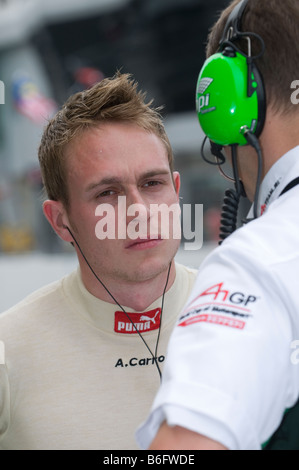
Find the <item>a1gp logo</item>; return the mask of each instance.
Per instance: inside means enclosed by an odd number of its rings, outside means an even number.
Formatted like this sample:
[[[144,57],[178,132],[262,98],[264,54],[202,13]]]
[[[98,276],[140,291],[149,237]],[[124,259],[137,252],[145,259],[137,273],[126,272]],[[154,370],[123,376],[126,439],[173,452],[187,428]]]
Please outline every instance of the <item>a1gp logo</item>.
[[[4,344],[1,340],[0,343],[0,365],[6,364],[5,363],[5,349]]]

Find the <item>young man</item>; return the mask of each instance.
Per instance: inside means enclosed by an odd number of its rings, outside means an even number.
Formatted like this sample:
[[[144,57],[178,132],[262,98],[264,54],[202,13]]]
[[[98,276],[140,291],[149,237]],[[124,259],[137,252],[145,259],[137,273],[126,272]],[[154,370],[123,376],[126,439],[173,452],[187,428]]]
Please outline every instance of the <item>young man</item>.
[[[195,271],[173,263],[180,241],[170,227],[168,237],[162,223],[152,223],[152,206],[177,207],[180,181],[178,173],[173,171],[172,152],[159,113],[147,103],[130,76],[119,74],[112,79],[106,79],[90,89],[72,96],[45,129],[39,151],[39,157],[44,183],[49,199],[44,202],[44,213],[56,233],[64,240],[73,244],[78,255],[79,267],[76,272],[34,293],[18,305],[0,316],[0,449],[131,449],[135,447],[134,431],[141,418],[145,417],[158,386],[169,336],[178,315],[191,290],[195,277]],[[169,218],[174,222],[175,214],[169,211]]]
[[[298,420],[299,373],[298,362],[299,315],[298,311],[299,233],[299,213],[298,209],[299,189],[299,112],[296,87],[298,78],[299,42],[297,25],[299,20],[299,2],[272,0],[250,0],[241,2],[235,1],[225,10],[212,30],[208,44],[208,58],[200,75],[205,77],[198,89],[200,104],[207,106],[205,87],[210,94],[208,106],[198,110],[201,124],[214,115],[216,131],[222,131],[228,142],[214,140],[207,127],[206,135],[217,145],[232,145],[235,174],[239,174],[247,195],[254,204],[255,219],[227,237],[221,245],[202,264],[195,287],[179,319],[170,342],[164,370],[163,384],[154,402],[152,413],[137,435],[141,446],[153,449],[225,449],[238,450],[279,449],[299,449]],[[247,114],[252,112],[248,105],[242,106],[244,114],[239,114],[238,101],[250,100],[263,86],[252,66],[254,61],[263,80],[267,101],[266,114],[258,133],[255,128],[256,120],[250,124],[246,123]],[[253,79],[253,93],[243,94],[228,108],[233,79],[237,83],[236,92],[242,89],[243,77],[246,89]],[[221,126],[217,118],[224,96],[228,113],[226,126]],[[226,81],[223,73],[212,74],[212,65],[229,67],[231,82]],[[227,137],[239,116],[246,121],[239,125],[232,141]],[[214,91],[222,82],[224,90],[216,96]],[[258,99],[261,110],[264,106],[262,93]],[[236,142],[243,135],[247,139],[236,146]]]

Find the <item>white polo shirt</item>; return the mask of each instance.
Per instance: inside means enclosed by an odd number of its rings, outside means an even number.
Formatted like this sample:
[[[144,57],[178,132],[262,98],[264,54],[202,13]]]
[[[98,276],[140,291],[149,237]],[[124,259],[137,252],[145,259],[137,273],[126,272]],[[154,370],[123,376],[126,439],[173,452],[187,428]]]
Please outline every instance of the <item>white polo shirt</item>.
[[[151,414],[137,432],[137,442],[141,448],[147,449],[164,419],[171,425],[179,425],[204,435],[221,443],[231,450],[258,450],[271,437],[280,424],[285,411],[296,403],[299,393],[299,310],[299,185],[280,196],[282,190],[293,180],[299,176],[299,146],[277,161],[262,182],[259,200],[262,216],[239,229],[209,256],[201,266],[195,286],[187,303],[180,316],[169,344],[162,385],[154,401]]]

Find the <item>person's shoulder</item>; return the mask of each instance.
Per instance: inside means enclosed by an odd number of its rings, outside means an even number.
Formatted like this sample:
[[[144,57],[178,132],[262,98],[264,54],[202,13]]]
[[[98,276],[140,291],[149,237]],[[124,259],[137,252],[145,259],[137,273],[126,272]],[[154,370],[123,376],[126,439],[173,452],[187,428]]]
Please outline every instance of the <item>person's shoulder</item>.
[[[195,283],[198,273],[198,269],[193,268],[180,263],[176,262],[175,267],[176,265],[176,279],[178,280],[177,284],[179,284],[181,290],[185,290],[188,293],[190,293]]]
[[[196,277],[198,273],[198,269],[191,267],[177,262],[175,263],[176,269],[176,270],[182,273],[182,275],[184,275],[191,278],[191,279]]]
[[[261,216],[256,219],[251,221],[237,230],[224,241],[217,250],[219,254],[236,259],[237,257],[240,262],[243,258],[267,267],[276,263],[281,263],[299,256],[299,217],[292,215],[280,201],[274,201],[273,205]]]
[[[28,315],[44,313],[43,312],[48,308],[56,303],[60,303],[63,296],[63,291],[62,287],[64,280],[71,275],[68,275],[63,278],[50,283],[34,291],[22,300],[0,314],[0,325],[3,326],[24,317],[28,319]]]
[[[29,350],[33,351],[40,344],[56,337],[58,331],[62,330],[63,320],[69,311],[70,306],[65,291],[65,283],[72,282],[72,277],[75,272],[65,276],[58,280],[44,286],[31,293],[22,300],[7,310],[0,314],[0,342],[5,345],[6,355],[11,358],[19,354],[26,354]]]

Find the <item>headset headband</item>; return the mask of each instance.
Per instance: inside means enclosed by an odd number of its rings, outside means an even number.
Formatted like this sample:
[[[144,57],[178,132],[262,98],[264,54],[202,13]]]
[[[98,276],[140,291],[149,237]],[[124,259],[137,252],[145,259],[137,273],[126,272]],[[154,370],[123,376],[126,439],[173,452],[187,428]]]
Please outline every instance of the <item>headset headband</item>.
[[[234,40],[238,38],[239,34],[241,31],[241,22],[243,14],[248,2],[248,0],[242,0],[241,2],[236,5],[230,14],[226,23],[223,33],[222,37],[219,44],[221,46],[228,38],[230,28],[232,31],[232,35],[231,33],[230,39]]]

